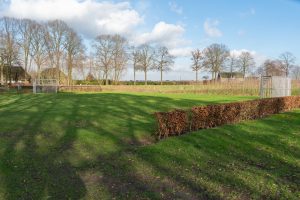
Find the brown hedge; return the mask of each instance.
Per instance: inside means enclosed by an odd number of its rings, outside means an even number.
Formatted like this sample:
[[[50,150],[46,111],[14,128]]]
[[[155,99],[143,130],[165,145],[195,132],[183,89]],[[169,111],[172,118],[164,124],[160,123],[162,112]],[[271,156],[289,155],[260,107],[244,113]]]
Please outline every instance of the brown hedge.
[[[161,112],[155,113],[156,118],[158,123],[158,130],[157,135],[159,139],[171,136],[180,135],[190,131],[195,131],[201,129],[205,129],[223,125],[227,124],[231,124],[246,120],[252,120],[261,118],[282,112],[288,111],[296,108],[300,108],[300,96],[292,96],[290,97],[284,97],[264,99],[241,102],[222,104],[203,106],[194,107],[187,111],[181,110],[176,110],[169,112]]]
[[[189,120],[187,112],[183,110],[177,110],[179,109],[169,112],[159,112],[155,113],[158,123],[158,131],[157,135],[159,139],[171,136],[179,135],[185,133],[190,130],[189,129]]]

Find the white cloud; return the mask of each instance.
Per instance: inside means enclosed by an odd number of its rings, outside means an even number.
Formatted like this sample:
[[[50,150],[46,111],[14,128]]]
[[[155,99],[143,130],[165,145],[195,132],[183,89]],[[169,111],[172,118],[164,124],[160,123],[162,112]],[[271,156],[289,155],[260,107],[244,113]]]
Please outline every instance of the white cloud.
[[[100,34],[121,34],[128,38],[129,42],[137,45],[147,43],[158,45],[162,45],[168,47],[173,54],[177,56],[186,56],[190,50],[186,46],[189,42],[184,37],[185,30],[183,25],[170,24],[165,22],[158,22],[150,32],[139,32],[140,26],[143,25],[143,18],[138,11],[133,8],[129,2],[113,3],[114,2],[91,0],[11,0],[9,4],[6,8],[0,15],[21,18],[28,18],[43,21],[58,19],[63,20],[76,30],[78,32],[83,35],[85,39],[90,39]],[[149,6],[146,1],[141,1],[138,5],[140,8]]]
[[[183,11],[182,7],[178,6],[175,2],[169,2],[169,4],[170,10],[180,15],[184,12]]]
[[[251,50],[243,49],[234,49],[230,51],[230,54],[236,56],[236,57],[240,56],[242,52],[248,52],[253,56],[257,66],[260,66],[267,58],[266,56],[257,52],[252,50],[251,52]]]
[[[191,55],[191,51],[194,50],[190,47],[185,47],[181,48],[175,48],[170,50],[170,54],[174,55],[172,56],[181,57],[189,57]]]
[[[160,22],[156,24],[151,32],[140,34],[135,36],[134,42],[138,44],[143,44],[147,43],[158,44],[163,45],[169,48],[175,48],[182,45],[185,45],[189,42],[182,38],[185,31],[185,29],[181,26],[179,25],[169,24],[165,22]]]
[[[217,20],[206,19],[206,21],[204,23],[204,30],[206,34],[210,37],[220,37],[224,34],[218,29],[219,21]]]
[[[133,9],[128,2],[117,3],[105,2],[99,2],[95,0],[23,0],[11,0],[10,6],[1,14],[3,15],[20,18],[29,18],[39,20],[47,20],[60,19],[65,21],[78,31],[89,37],[94,37],[99,34],[108,33],[128,34],[137,26],[143,22],[143,19],[136,10]]]

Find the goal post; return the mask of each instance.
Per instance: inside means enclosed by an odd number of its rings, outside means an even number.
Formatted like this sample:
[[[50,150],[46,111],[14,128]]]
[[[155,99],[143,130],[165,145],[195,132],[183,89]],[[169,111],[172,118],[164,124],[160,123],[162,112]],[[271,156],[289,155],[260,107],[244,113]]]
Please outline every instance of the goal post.
[[[291,96],[291,88],[292,90],[291,78],[278,76],[263,76],[261,77],[260,88],[260,97],[263,98],[280,97]]]
[[[59,87],[58,80],[56,79],[35,79],[33,82],[33,93],[57,93],[58,91],[58,85]]]

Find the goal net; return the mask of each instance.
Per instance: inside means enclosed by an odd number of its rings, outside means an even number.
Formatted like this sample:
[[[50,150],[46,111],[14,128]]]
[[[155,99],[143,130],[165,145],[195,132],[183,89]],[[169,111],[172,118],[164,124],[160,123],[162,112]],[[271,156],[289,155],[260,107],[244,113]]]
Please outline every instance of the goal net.
[[[57,93],[58,91],[58,80],[56,79],[37,79],[33,81],[33,93]]]
[[[260,94],[261,98],[280,97],[291,96],[291,79],[286,77],[274,76],[262,76],[261,79],[260,90]]]

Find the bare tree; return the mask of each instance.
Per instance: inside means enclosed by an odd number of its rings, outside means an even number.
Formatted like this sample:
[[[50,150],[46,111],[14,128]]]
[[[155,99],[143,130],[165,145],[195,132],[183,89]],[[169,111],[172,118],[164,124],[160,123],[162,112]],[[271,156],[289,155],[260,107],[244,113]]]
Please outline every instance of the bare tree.
[[[265,75],[270,76],[281,76],[285,74],[285,72],[282,67],[282,64],[280,60],[266,60],[263,65],[264,73]]]
[[[20,63],[19,62],[19,47],[17,44],[17,20],[13,18],[6,17],[2,17],[1,19],[0,17],[0,33],[3,47],[2,52],[2,56],[3,67],[3,71],[5,71],[5,84],[9,81],[10,84],[12,80],[12,70],[11,72],[13,65]]]
[[[25,80],[29,69],[30,59],[30,53],[32,36],[34,32],[33,33],[33,28],[32,24],[37,23],[29,19],[22,19],[18,21],[18,27],[19,36],[18,43],[20,47],[21,53],[22,56],[21,61],[24,66],[25,74]]]
[[[254,69],[255,63],[254,59],[250,52],[242,52],[241,55],[238,56],[238,68],[239,66],[240,70],[243,74],[243,78],[245,79],[246,75],[249,71],[252,66]]]
[[[285,73],[285,74],[288,78],[290,70],[292,66],[295,62],[296,59],[294,55],[293,57],[293,54],[289,52],[284,52],[286,53],[282,53],[279,57],[282,64],[282,68],[284,69]]]
[[[52,21],[47,22],[47,38],[48,50],[49,58],[53,67],[57,69],[51,71],[55,72],[54,71],[57,73],[56,74],[52,74],[52,76],[57,78],[60,82],[60,69],[62,68],[61,64],[61,60],[65,49],[65,43],[68,27],[66,23],[60,20],[56,20]]]
[[[295,65],[292,69],[293,78],[296,80],[300,80],[300,66],[299,65]]]
[[[89,67],[87,64],[89,60],[87,59],[89,58],[86,54],[86,49],[84,45],[83,45],[79,52],[75,55],[73,59],[72,74],[72,80],[74,79],[73,75],[77,75],[76,76],[76,78],[78,78],[82,77],[84,79],[85,77],[83,73],[81,72],[87,71]],[[73,71],[77,73],[75,73],[73,74]]]
[[[82,58],[83,55],[82,54],[84,50],[84,47],[82,43],[82,40],[74,30],[68,27],[65,40],[64,48],[66,52],[66,58],[68,77],[68,85],[70,86],[72,82],[73,78],[72,80],[73,67],[77,64],[79,64],[80,59],[75,59],[79,57]]]
[[[5,46],[4,37],[2,32],[0,32],[0,85],[3,85],[4,83],[4,66],[5,62],[4,64],[5,54]]]
[[[205,68],[206,68],[212,72],[212,79],[216,79],[218,74],[224,67],[226,61],[230,54],[229,50],[226,45],[220,44],[213,44],[204,49],[203,55],[204,57],[204,64]]]
[[[144,72],[145,81],[145,85],[147,85],[147,73],[150,69],[151,71],[155,65],[155,49],[149,45],[148,44],[144,44],[139,47],[140,54],[138,55],[140,56],[139,61],[139,69]]]
[[[120,80],[121,76],[125,69],[128,61],[128,56],[127,52],[128,46],[127,40],[123,37],[119,35],[114,35],[113,38],[114,45],[113,54],[113,79],[115,84]]]
[[[141,57],[140,54],[139,48],[133,47],[131,47],[131,54],[130,58],[132,62],[133,68],[134,81],[134,85],[136,85],[136,71],[137,71],[139,66],[140,58]]]
[[[170,71],[172,66],[174,65],[174,61],[175,57],[169,53],[169,51],[167,47],[159,47],[157,51],[156,60],[156,69],[161,72],[160,73],[161,85],[163,84],[163,72],[165,72]]]
[[[42,67],[47,61],[48,57],[46,33],[47,30],[46,30],[45,26],[37,23],[33,23],[32,25],[31,23],[31,29],[33,30],[33,34],[31,35],[31,39],[30,52],[33,59],[37,67],[37,79],[40,79],[41,71]]]
[[[233,77],[233,73],[238,66],[238,60],[237,56],[233,53],[230,53],[230,55],[228,59],[228,63],[229,69],[231,76],[232,79]]]
[[[88,68],[89,69],[84,69],[84,67],[82,66],[79,68],[81,72],[84,79],[89,81],[92,80],[97,80],[97,81],[100,86],[101,82],[101,70],[97,65],[96,63],[94,54],[91,51],[87,57],[86,55],[85,64]]]
[[[200,71],[203,66],[203,56],[202,52],[198,49],[195,50],[191,52],[192,56],[191,61],[192,59],[192,70],[195,71],[196,75],[196,83],[198,83],[198,75],[199,69]]]
[[[99,70],[103,71],[103,75],[105,80],[105,84],[108,85],[108,80],[110,72],[111,74],[113,61],[114,55],[114,43],[113,36],[111,35],[101,35],[95,38],[93,46],[95,50],[96,65],[101,69]]]

